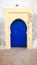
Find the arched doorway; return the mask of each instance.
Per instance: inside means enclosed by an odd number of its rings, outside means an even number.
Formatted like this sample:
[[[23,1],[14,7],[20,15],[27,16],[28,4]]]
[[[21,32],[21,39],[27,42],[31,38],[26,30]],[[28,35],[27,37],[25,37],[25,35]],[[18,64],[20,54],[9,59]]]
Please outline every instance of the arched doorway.
[[[24,21],[20,19],[18,19],[14,20],[11,24],[10,29],[11,33],[10,35],[11,39],[10,37],[11,44],[11,47],[27,47],[27,36],[26,31],[27,33],[27,27]]]

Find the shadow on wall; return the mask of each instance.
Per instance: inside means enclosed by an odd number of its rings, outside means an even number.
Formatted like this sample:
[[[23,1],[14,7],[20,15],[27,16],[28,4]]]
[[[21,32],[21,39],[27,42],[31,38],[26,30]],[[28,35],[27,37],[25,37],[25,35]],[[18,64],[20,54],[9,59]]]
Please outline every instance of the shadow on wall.
[[[32,33],[33,33],[32,36],[32,42],[33,40],[32,44],[33,48],[37,48],[37,14],[34,13],[33,16],[33,21],[32,28],[33,26]]]
[[[0,45],[5,45],[5,23],[3,19],[4,18],[0,18]]]

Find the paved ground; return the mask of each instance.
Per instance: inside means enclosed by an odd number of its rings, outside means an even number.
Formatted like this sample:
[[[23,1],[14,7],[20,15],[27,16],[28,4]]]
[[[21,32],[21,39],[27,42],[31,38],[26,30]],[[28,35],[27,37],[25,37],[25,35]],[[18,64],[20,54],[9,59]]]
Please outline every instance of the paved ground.
[[[13,49],[4,50],[0,50],[0,65],[37,65],[37,50],[36,49],[32,50],[28,50],[23,48],[11,48]]]

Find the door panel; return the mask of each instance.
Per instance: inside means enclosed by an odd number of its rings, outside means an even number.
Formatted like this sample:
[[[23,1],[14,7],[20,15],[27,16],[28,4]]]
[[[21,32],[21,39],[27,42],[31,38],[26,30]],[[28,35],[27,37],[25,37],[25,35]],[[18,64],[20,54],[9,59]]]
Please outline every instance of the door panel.
[[[10,27],[11,33],[10,37],[11,37],[10,41],[11,39],[11,47],[27,47],[27,36],[26,31],[27,33],[27,27],[24,21],[20,19],[17,19],[13,21]]]

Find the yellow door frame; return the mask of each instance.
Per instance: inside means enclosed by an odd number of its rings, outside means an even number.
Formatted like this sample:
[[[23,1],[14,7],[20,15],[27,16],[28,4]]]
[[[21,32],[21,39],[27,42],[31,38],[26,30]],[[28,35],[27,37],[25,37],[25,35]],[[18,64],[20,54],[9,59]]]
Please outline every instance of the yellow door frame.
[[[10,43],[10,26],[13,20],[14,21],[15,19],[19,19],[17,18],[24,20],[27,26],[27,48],[30,48],[28,49],[32,48],[32,9],[28,8],[5,8],[4,11],[5,23],[5,41],[6,45],[5,45],[7,49],[11,48]]]

